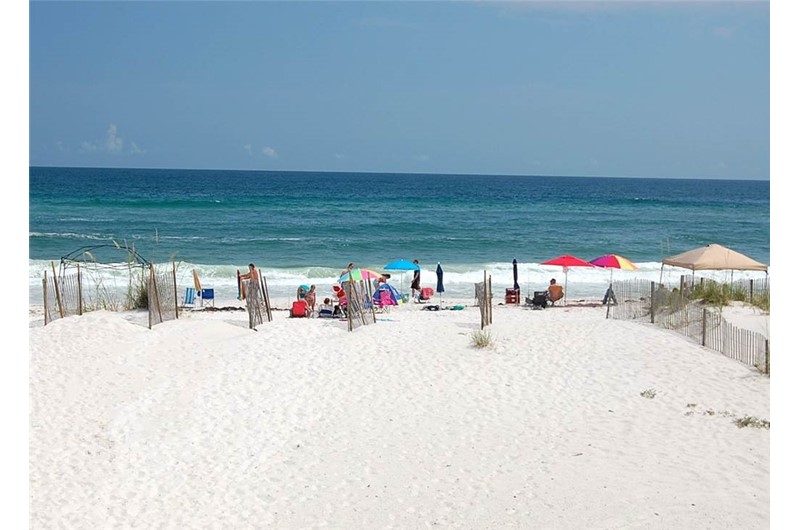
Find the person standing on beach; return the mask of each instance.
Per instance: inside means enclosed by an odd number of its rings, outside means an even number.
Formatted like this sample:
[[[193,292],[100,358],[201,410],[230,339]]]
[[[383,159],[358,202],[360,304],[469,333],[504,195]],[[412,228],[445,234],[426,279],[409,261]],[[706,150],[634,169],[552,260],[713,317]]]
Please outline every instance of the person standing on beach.
[[[353,262],[349,263],[345,269],[340,272],[340,278],[346,275],[355,268],[355,264]]]
[[[308,306],[307,312],[309,316],[313,313],[315,309],[316,297],[316,287],[313,283],[309,289],[305,296],[305,299]]]
[[[416,297],[421,291],[421,272],[419,268],[413,271],[413,276],[411,286],[411,291],[412,299]],[[419,264],[418,260],[414,259],[413,263],[418,266]]]
[[[246,296],[247,286],[246,281],[251,281],[254,285],[258,286],[259,275],[254,264],[250,263],[248,266],[248,272],[240,276],[240,280],[241,284],[240,287],[243,299]]]

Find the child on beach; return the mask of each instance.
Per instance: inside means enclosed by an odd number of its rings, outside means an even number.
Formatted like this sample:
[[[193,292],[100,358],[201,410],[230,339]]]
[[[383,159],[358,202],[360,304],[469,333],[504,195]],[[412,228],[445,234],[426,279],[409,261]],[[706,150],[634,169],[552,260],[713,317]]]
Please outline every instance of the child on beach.
[[[313,313],[315,309],[316,295],[316,287],[313,283],[309,289],[305,296],[305,299],[308,307],[307,312],[309,316]]]

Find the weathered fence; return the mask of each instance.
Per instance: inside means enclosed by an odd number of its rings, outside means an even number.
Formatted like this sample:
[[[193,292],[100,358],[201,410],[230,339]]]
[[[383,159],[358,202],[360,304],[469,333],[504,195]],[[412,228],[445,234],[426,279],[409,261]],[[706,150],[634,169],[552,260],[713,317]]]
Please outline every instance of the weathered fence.
[[[759,333],[734,326],[725,320],[718,309],[692,297],[691,288],[683,282],[673,287],[642,280],[614,281],[611,286],[616,295],[618,304],[608,304],[607,318],[648,322],[681,333],[697,343],[716,351],[730,358],[754,367],[766,374],[770,373],[769,339]],[[747,301],[751,301],[769,295],[769,280],[745,280],[739,285],[732,285],[730,289],[742,288]]]
[[[259,325],[263,324],[265,315],[270,323],[272,320],[272,311],[267,284],[259,269],[259,282],[251,280],[247,281],[245,293],[246,306],[248,314],[249,328],[254,329]]]
[[[170,320],[175,319],[179,317],[177,296],[176,269],[174,262],[170,271],[157,273],[154,265],[127,267],[123,301],[117,289],[108,285],[101,275],[93,275],[78,263],[75,273],[67,274],[63,267],[56,273],[55,265],[51,264],[53,270],[51,275],[45,271],[43,279],[43,291],[44,321],[45,325],[57,319],[75,315],[81,315],[89,311],[101,309],[114,310],[148,307],[148,327]]]
[[[148,324],[149,328],[169,320],[177,319],[179,315],[178,310],[176,275],[174,263],[171,271],[158,273],[152,263],[150,266],[150,274],[147,287]]]
[[[372,289],[369,282],[362,280],[354,280],[351,273],[351,279],[342,284],[348,302],[344,310],[344,315],[348,323],[348,331],[352,331],[360,326],[372,324],[377,322],[374,299]]]
[[[477,304],[480,309],[481,321],[481,330],[492,323],[492,299],[491,276],[484,270],[484,282],[474,283],[475,289],[476,306]]]
[[[83,314],[83,300],[80,267],[76,273],[59,277],[54,270],[51,276],[45,271],[43,281],[44,326],[57,319],[75,315]]]

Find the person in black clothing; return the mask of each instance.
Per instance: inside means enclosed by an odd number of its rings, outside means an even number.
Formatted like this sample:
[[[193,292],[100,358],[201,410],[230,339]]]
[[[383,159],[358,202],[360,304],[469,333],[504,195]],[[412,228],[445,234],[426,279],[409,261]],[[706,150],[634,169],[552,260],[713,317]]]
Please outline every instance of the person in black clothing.
[[[416,298],[420,293],[421,289],[420,282],[420,269],[418,269],[413,272],[412,284],[411,282],[412,299]],[[414,259],[413,263],[418,266],[419,264],[418,260]]]

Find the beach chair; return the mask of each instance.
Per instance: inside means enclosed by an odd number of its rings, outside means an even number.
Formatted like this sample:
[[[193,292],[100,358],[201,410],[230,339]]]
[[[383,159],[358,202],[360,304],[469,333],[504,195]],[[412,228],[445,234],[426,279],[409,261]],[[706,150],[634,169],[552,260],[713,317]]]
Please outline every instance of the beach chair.
[[[191,287],[186,288],[184,301],[182,307],[194,307],[195,303],[195,299],[196,293],[195,289]]]
[[[214,288],[205,288],[200,291],[201,306],[203,306],[205,300],[211,300],[211,305],[214,306]]]
[[[547,298],[547,291],[535,291],[533,297],[533,298],[526,297],[525,301],[525,305],[534,309],[543,309],[546,307],[548,299]]]
[[[387,290],[380,290],[377,302],[379,308],[384,309],[393,305],[397,305],[397,303],[393,297],[391,292]]]
[[[305,300],[297,300],[292,303],[292,309],[291,307],[290,317],[295,318],[302,318],[307,317],[307,311],[308,305]]]
[[[417,302],[422,303],[427,303],[434,294],[434,289],[430,287],[423,287],[420,291],[420,293],[417,298]]]

